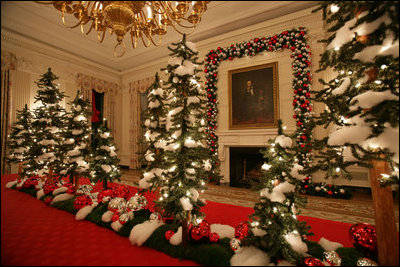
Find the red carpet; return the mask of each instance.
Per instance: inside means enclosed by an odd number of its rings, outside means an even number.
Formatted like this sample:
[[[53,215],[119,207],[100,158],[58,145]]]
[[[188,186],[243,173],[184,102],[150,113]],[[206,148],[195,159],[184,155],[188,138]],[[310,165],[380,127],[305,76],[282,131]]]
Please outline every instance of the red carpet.
[[[76,221],[74,215],[49,206],[27,194],[11,189],[4,188],[6,183],[16,179],[16,175],[3,175],[1,181],[1,265],[93,265],[116,265],[148,265],[169,266],[180,265],[184,266],[191,265],[199,265],[192,261],[177,259],[147,247],[132,246],[127,238],[120,236],[112,230],[98,226],[90,221]],[[242,207],[208,201],[208,205],[202,209],[206,214],[206,220],[210,223],[228,224],[234,226],[247,219],[252,212],[251,208]],[[351,224],[337,222],[302,216],[298,219],[307,221],[316,235],[309,240],[318,241],[322,236],[332,241],[339,242],[346,246],[351,246],[347,233]],[[136,188],[131,187],[132,192],[137,192]],[[101,188],[100,183],[95,188]]]

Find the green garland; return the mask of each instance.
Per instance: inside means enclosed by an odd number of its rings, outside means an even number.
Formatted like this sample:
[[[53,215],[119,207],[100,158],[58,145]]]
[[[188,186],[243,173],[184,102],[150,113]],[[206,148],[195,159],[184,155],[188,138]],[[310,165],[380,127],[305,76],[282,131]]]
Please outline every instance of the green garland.
[[[181,259],[191,260],[203,265],[222,266],[229,266],[231,257],[235,254],[230,247],[229,243],[230,239],[226,238],[221,239],[218,243],[210,243],[207,241],[201,241],[194,243],[190,243],[186,246],[180,245],[177,246],[171,245],[165,237],[165,233],[168,229],[175,231],[179,228],[177,224],[165,224],[157,228],[143,245],[165,253],[173,257]],[[147,209],[134,212],[134,219],[126,223],[117,233],[122,236],[129,237],[131,231],[134,226],[148,220],[151,212]],[[354,248],[339,248],[336,251],[342,259],[342,266],[355,266],[358,259],[366,256]],[[98,204],[93,210],[85,219],[89,221],[112,230],[110,221],[107,223],[102,221],[102,214],[109,209],[106,204]],[[77,214],[77,210],[73,206],[74,198],[63,201],[53,203],[52,206],[58,209],[66,211],[73,214]],[[306,242],[309,249],[307,253],[322,260],[324,249],[316,242],[307,240]],[[33,188],[25,188],[17,189],[15,185],[11,188],[28,194],[36,198],[37,191]],[[43,196],[40,200],[44,201],[48,197],[55,197],[52,193]],[[378,259],[371,259],[376,261]]]

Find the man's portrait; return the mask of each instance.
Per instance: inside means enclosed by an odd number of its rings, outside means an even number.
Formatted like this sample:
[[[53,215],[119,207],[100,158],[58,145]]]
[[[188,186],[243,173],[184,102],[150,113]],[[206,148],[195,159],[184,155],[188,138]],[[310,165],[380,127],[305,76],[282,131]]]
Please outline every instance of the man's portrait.
[[[278,95],[277,72],[277,62],[268,64],[229,71],[229,88],[230,124],[230,129],[253,128],[265,128],[277,126],[278,106]]]

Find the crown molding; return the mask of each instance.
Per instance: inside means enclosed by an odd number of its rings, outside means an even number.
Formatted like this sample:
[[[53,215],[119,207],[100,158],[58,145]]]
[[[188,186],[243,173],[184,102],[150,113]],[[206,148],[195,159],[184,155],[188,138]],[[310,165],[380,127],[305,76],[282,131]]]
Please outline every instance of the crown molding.
[[[61,63],[67,63],[79,69],[79,72],[83,72],[93,76],[94,74],[97,78],[101,73],[101,77],[106,78],[115,82],[120,82],[120,72],[115,70],[90,61],[71,54],[69,54],[61,50],[45,44],[36,41],[11,31],[7,29],[2,27],[1,30],[1,44],[2,50],[8,50],[12,48],[20,50],[37,55],[46,57],[52,60],[55,60]]]

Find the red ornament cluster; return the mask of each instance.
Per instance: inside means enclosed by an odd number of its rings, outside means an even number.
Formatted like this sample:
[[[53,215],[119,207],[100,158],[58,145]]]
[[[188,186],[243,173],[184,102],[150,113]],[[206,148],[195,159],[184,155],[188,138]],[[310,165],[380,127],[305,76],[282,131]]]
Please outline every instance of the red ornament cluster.
[[[363,223],[359,223],[351,226],[349,230],[349,236],[350,240],[356,248],[370,255],[372,254],[376,254],[377,252],[377,247],[376,230],[375,226]]]
[[[112,197],[112,198],[119,197],[126,199],[129,199],[130,195],[130,192],[128,187],[122,185],[118,185],[113,188]]]
[[[29,188],[33,186],[33,187],[37,187],[35,186],[40,182],[35,178],[29,178],[23,183],[22,187],[27,188]]]
[[[241,223],[235,227],[235,238],[239,239],[240,240],[244,239],[248,234],[249,230],[249,226],[247,222],[243,222]]]
[[[312,81],[310,68],[311,62],[311,52],[305,38],[306,32],[304,28],[300,27],[289,31],[285,31],[279,34],[269,37],[255,38],[249,41],[233,44],[227,47],[211,50],[206,54],[204,71],[206,79],[206,86],[208,102],[207,123],[207,141],[212,157],[212,169],[213,173],[218,164],[217,154],[218,152],[218,136],[216,135],[217,123],[217,94],[218,68],[222,60],[230,60],[247,56],[254,56],[265,51],[280,51],[284,49],[289,49],[292,51],[291,58],[293,58],[292,67],[294,74],[293,86],[294,94],[293,104],[298,131],[298,143],[301,149],[300,160],[301,165],[305,165],[310,163],[311,149],[311,132],[308,125],[311,117],[313,116],[313,107],[310,101],[311,80]]]
[[[87,195],[80,195],[76,197],[73,203],[73,207],[77,210],[81,210],[80,209],[86,206],[92,205],[92,199]]]

